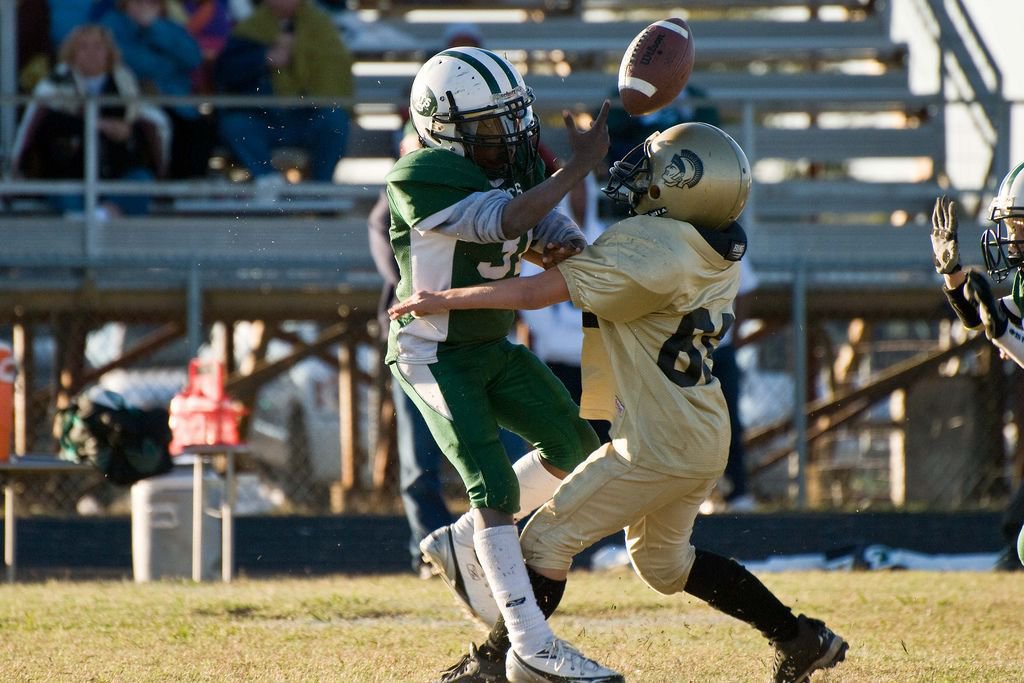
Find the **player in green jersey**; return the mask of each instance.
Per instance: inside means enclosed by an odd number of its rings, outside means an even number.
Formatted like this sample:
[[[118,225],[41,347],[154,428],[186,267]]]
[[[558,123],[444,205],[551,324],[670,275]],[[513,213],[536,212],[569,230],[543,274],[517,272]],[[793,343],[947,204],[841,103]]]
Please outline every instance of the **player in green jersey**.
[[[957,208],[954,201],[944,196],[937,199],[933,210],[931,240],[936,271],[943,277],[943,290],[951,306],[964,326],[970,329],[981,329],[999,350],[1001,357],[1009,359],[1024,368],[1024,227],[1024,163],[1020,163],[1007,173],[989,207],[989,219],[993,225],[985,230],[981,240],[983,261],[988,274],[996,284],[1013,275],[1010,295],[996,298],[987,279],[977,270],[961,268],[959,253]],[[1017,491],[1004,511],[1001,529],[1008,543],[996,565],[997,569],[1019,570],[1024,562],[1024,484]]]
[[[613,225],[581,253],[534,277],[438,292],[417,292],[389,310],[392,317],[414,313],[424,320],[466,308],[533,309],[568,300],[584,311],[582,415],[612,421],[611,441],[592,453],[563,483],[523,529],[522,546],[538,594],[561,597],[573,557],[582,549],[623,528],[633,567],[647,586],[664,595],[686,592],[757,628],[775,646],[774,682],[802,683],[816,670],[833,666],[844,659],[848,644],[818,620],[794,614],[739,562],[693,547],[690,535],[700,506],[725,470],[730,438],[729,413],[718,381],[711,372],[712,352],[734,320],[732,306],[739,287],[740,262],[746,251],[746,236],[736,220],[746,203],[752,176],[745,154],[725,132],[704,123],[685,123],[652,136],[613,168],[607,194],[626,203],[636,215]],[[499,621],[485,644],[455,665],[465,672],[486,670],[508,650],[508,637]],[[513,649],[505,659],[507,673],[533,672],[530,662],[520,660]],[[487,679],[462,676],[463,681]]]
[[[514,311],[466,310],[424,318],[405,317],[392,321],[386,360],[394,376],[423,415],[435,439],[460,474],[469,495],[471,512],[428,536],[420,546],[464,604],[489,626],[501,617],[508,628],[512,652],[536,669],[559,680],[618,681],[622,677],[589,659],[553,634],[531,587],[514,522],[548,500],[562,479],[598,445],[597,437],[555,375],[527,349],[506,339],[514,319]],[[423,64],[411,88],[410,115],[423,147],[400,158],[386,178],[391,220],[390,239],[401,274],[396,294],[400,301],[420,289],[466,286],[517,277],[521,259],[555,262],[586,245],[580,229],[568,217],[554,210],[558,202],[607,154],[607,101],[589,129],[578,130],[570,115],[565,117],[572,154],[560,171],[545,179],[538,152],[539,124],[532,111],[533,94],[514,67],[498,54],[480,48],[462,47],[443,50]],[[512,465],[498,439],[501,426],[520,435],[536,449]]]

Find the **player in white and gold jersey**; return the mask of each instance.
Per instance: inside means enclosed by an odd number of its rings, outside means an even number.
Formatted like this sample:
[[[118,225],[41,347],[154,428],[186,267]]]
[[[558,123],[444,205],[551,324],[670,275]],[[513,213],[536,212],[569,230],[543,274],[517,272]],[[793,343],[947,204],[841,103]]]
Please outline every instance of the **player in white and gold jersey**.
[[[814,670],[833,666],[845,657],[847,643],[818,620],[795,615],[743,566],[728,558],[695,548],[689,541],[698,509],[724,471],[731,435],[727,407],[718,382],[711,372],[711,353],[734,319],[732,307],[739,285],[739,262],[746,252],[746,236],[736,220],[745,205],[752,177],[744,152],[725,132],[707,124],[688,122],[654,135],[613,167],[607,194],[629,204],[636,215],[612,226],[584,251],[537,276],[439,292],[418,292],[391,310],[393,316],[410,313],[427,318],[440,312],[466,308],[533,309],[568,300],[584,311],[582,417],[612,420],[611,439],[574,470],[527,525],[520,540],[538,599],[559,600],[574,554],[623,527],[632,563],[640,577],[654,590],[667,595],[684,591],[760,630],[776,646],[775,681],[805,681]],[[483,658],[509,649],[500,620],[476,655]],[[483,680],[465,676],[454,680]]]

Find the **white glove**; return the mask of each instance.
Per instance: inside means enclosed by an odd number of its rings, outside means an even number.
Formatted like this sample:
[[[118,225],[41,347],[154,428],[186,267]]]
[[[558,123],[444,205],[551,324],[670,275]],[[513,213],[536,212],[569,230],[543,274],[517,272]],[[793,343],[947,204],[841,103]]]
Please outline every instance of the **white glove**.
[[[943,275],[952,274],[960,269],[958,239],[957,235],[958,223],[955,202],[944,196],[937,198],[933,211],[931,238],[935,268],[938,273]]]

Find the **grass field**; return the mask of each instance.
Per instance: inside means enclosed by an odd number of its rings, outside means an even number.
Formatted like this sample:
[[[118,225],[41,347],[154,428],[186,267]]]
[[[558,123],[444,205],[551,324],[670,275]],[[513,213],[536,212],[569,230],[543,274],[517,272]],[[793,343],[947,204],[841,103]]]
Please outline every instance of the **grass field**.
[[[341,577],[237,581],[231,585],[164,582],[141,585],[125,582],[51,582],[0,586],[0,670],[3,681],[426,681],[459,656],[470,641],[482,638],[479,629],[462,617],[440,580],[422,581],[410,576]],[[824,618],[852,644],[846,663],[814,680],[862,682],[1024,681],[1024,573],[803,572],[765,575],[765,582],[797,610]],[[773,651],[752,628],[720,615],[688,596],[662,597],[645,588],[628,570],[611,573],[573,573],[560,613],[551,620],[556,631],[636,682],[765,681]]]

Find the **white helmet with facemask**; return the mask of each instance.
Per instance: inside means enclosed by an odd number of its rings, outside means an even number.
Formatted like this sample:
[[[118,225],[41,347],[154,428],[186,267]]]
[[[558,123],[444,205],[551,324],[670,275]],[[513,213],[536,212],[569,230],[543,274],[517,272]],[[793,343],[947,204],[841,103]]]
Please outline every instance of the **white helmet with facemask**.
[[[997,225],[985,231],[982,237],[982,250],[986,269],[995,282],[999,282],[1006,278],[1014,268],[1019,268],[1024,262],[1024,163],[1021,163],[1008,173],[1001,182],[998,192],[990,206],[989,219]]]
[[[426,147],[446,149],[474,161],[491,177],[513,177],[517,171],[532,169],[536,158],[539,135],[539,123],[532,110],[534,95],[514,66],[494,52],[477,47],[457,47],[444,50],[425,62],[415,78],[410,95],[410,114],[417,133]]]

